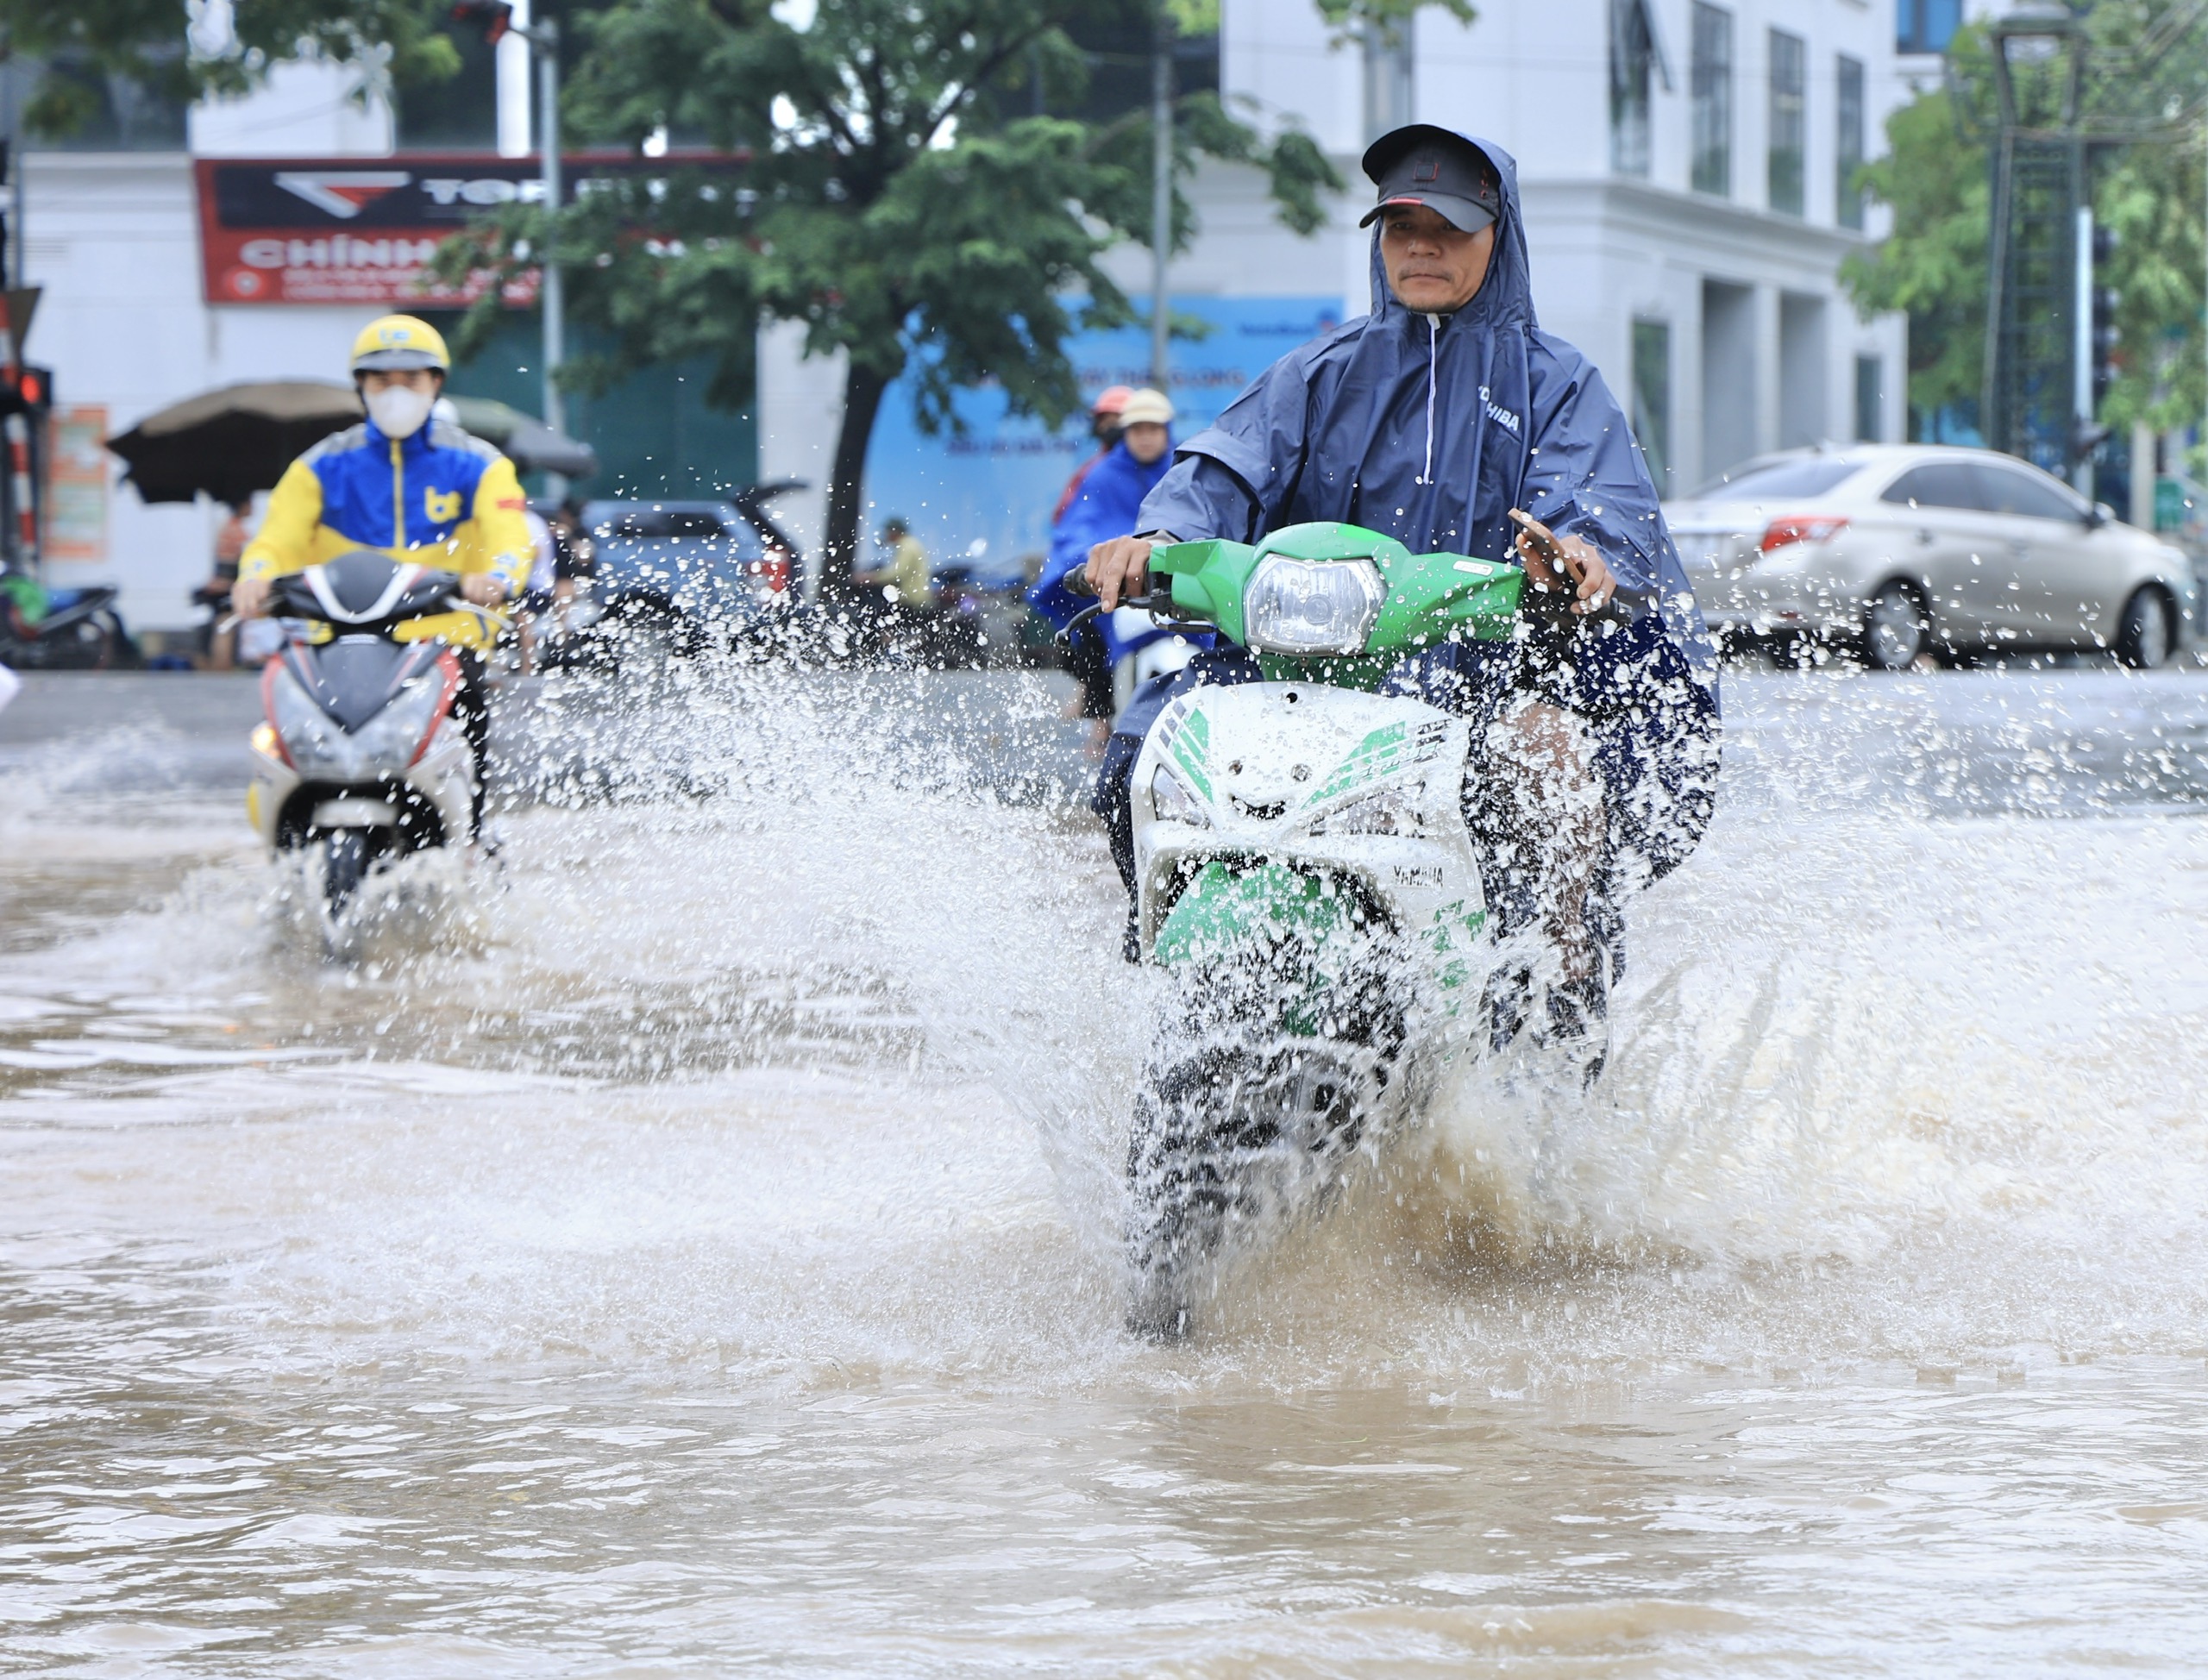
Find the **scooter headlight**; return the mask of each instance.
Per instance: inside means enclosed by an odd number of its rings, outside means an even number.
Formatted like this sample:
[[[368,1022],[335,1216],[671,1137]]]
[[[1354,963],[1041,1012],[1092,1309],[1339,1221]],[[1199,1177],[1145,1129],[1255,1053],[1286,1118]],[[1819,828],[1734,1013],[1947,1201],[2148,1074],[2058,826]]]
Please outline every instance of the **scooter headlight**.
[[[1425,785],[1421,782],[1387,787],[1368,794],[1314,822],[1308,831],[1312,835],[1359,835],[1427,837],[1429,830],[1423,805]]]
[[[1201,828],[1211,827],[1210,816],[1170,769],[1161,765],[1155,772],[1151,784],[1151,802],[1157,818]]]
[[[1370,559],[1310,562],[1275,555],[1260,562],[1246,587],[1244,605],[1247,645],[1259,651],[1301,656],[1353,655],[1363,651],[1387,592],[1377,567]]]
[[[357,750],[352,738],[318,705],[288,669],[279,669],[269,689],[272,721],[294,769],[305,780],[342,782],[357,781]]]

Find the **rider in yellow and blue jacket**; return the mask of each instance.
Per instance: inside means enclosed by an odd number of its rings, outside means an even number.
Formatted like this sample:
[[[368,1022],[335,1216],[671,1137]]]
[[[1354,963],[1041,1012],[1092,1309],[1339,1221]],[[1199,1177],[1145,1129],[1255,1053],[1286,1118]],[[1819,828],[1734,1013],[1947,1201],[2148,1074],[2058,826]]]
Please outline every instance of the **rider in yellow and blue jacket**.
[[[272,493],[264,523],[242,555],[232,602],[242,617],[257,616],[266,605],[270,580],[363,548],[460,574],[462,598],[476,607],[495,609],[520,591],[534,556],[524,495],[512,463],[487,442],[430,416],[450,365],[446,346],[435,328],[414,317],[393,315],[372,322],[355,339],[350,365],[368,414],[367,421],[322,441],[292,463]],[[482,613],[457,611],[408,621],[394,632],[400,641],[441,637],[460,651],[464,683],[455,711],[476,753],[479,815],[488,724],[480,657],[495,638],[499,621]]]
[[[240,580],[273,578],[364,548],[461,574],[467,599],[490,607],[518,592],[534,556],[523,492],[511,463],[492,445],[429,416],[449,364],[446,347],[435,329],[414,317],[393,316],[373,323],[358,336],[351,363],[371,417],[315,445],[289,467],[272,494],[263,523],[241,559]],[[442,636],[457,647],[484,649],[492,636],[477,615],[454,611],[400,626],[401,640]],[[389,376],[417,371],[429,376],[401,383]]]

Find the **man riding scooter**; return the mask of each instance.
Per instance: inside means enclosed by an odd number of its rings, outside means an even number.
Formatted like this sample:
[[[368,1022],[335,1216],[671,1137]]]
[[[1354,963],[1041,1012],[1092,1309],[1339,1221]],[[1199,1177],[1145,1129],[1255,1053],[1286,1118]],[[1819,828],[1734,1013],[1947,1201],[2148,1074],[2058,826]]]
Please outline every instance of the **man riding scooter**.
[[[1711,817],[1717,763],[1717,691],[1714,656],[1627,417],[1585,356],[1536,326],[1513,160],[1498,147],[1423,123],[1384,135],[1363,159],[1377,190],[1371,312],[1282,359],[1238,398],[1213,428],[1183,442],[1131,530],[1090,549],[1084,576],[1107,611],[1146,592],[1154,544],[1216,537],[1247,543],[1290,523],[1336,520],[1389,534],[1415,551],[1515,558],[1527,574],[1518,634],[1505,642],[1449,642],[1402,661],[1387,688],[1476,719],[1464,806],[1498,933],[1530,935],[1549,956],[1499,977],[1490,1000],[1498,1043],[1531,1022],[1537,1037],[1584,1039],[1603,1017],[1622,950],[1618,906],[1626,890],[1661,876],[1690,853]],[[1128,779],[1144,735],[1170,698],[1198,684],[1256,680],[1255,661],[1231,646],[1198,655],[1184,671],[1156,680],[1120,714],[1095,796],[1124,876],[1132,868]]]
[[[392,314],[368,323],[354,342],[350,366],[368,416],[367,421],[323,440],[292,464],[273,493],[261,529],[245,551],[231,599],[241,617],[257,617],[267,607],[271,580],[361,549],[461,574],[461,596],[473,606],[494,611],[518,592],[533,555],[523,492],[511,462],[492,446],[430,415],[450,367],[442,335],[418,317]],[[458,653],[463,685],[454,705],[476,762],[474,828],[480,828],[489,721],[482,659],[495,635],[480,613],[457,611],[408,621],[395,632],[402,642],[442,637]]]

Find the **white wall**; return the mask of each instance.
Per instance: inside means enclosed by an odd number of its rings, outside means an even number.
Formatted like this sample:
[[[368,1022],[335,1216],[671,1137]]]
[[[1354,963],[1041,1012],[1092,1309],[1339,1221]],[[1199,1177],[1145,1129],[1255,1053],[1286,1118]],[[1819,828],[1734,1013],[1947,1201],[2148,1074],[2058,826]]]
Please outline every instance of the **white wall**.
[[[203,102],[187,114],[188,146],[197,156],[385,156],[394,149],[394,122],[390,105],[380,98],[359,97],[359,73],[318,62],[275,66],[264,85],[242,98]]]
[[[60,405],[103,404],[114,436],[154,411],[223,383],[296,377],[342,378],[352,338],[378,309],[210,306],[203,302],[197,210],[191,159],[182,153],[29,152],[25,158],[26,279],[44,291],[26,354],[54,370]],[[278,66],[267,86],[243,99],[202,103],[187,115],[191,145],[205,155],[383,155],[392,148],[389,107],[353,98],[354,75],[323,64]],[[133,629],[180,630],[198,620],[186,597],[207,574],[220,511],[210,505],[147,506],[122,481],[122,464],[113,459],[105,561],[51,563],[56,585],[110,580],[122,586],[122,611]]]
[[[805,324],[781,321],[762,328],[757,342],[758,472],[761,482],[798,479],[810,487],[776,500],[776,516],[804,549],[816,577],[825,536],[827,488],[840,426],[846,367],[843,354],[812,359],[805,354]]]

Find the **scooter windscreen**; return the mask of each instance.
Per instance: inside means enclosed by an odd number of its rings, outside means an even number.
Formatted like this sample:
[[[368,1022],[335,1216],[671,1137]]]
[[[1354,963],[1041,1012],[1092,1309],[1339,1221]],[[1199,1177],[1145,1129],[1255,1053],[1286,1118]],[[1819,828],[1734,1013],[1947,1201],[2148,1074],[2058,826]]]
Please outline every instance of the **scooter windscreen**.
[[[326,624],[342,631],[373,635],[386,634],[398,624],[447,610],[454,603],[459,580],[456,574],[398,561],[375,550],[359,549],[274,580],[270,609],[275,615]]]

